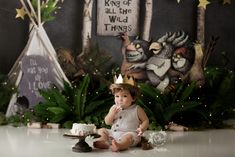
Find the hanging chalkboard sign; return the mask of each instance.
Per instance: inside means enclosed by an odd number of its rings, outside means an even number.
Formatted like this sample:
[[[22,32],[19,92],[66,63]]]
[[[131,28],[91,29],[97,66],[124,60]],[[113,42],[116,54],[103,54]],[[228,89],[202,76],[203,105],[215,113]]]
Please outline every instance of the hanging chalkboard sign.
[[[139,12],[139,0],[98,0],[97,3],[97,34],[100,35],[109,35],[113,36],[117,35],[121,32],[125,32],[130,36],[136,36],[139,30],[138,26]]]
[[[27,97],[27,98],[29,102],[29,106],[33,106],[44,100],[43,99],[41,95],[40,96],[39,89],[40,89],[44,90],[50,88],[54,81],[53,73],[51,65],[49,60],[46,58],[42,56],[38,55],[31,55],[29,56],[25,56],[22,60],[21,71],[22,69],[23,74],[22,78],[19,84],[19,95]]]

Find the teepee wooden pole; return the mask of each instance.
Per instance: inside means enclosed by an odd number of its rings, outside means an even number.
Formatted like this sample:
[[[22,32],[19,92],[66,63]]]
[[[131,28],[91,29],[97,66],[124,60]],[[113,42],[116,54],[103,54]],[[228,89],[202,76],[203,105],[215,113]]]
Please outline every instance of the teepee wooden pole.
[[[31,15],[30,12],[27,7],[24,1],[25,0],[20,0],[20,1],[24,8],[32,23],[36,28],[37,26],[37,25]]]
[[[41,25],[41,9],[40,0],[37,1],[37,5],[38,17],[38,25]]]
[[[31,0],[27,0],[27,2],[31,10],[31,11],[36,19],[37,20],[38,20],[38,16],[37,16],[35,11],[30,1]]]

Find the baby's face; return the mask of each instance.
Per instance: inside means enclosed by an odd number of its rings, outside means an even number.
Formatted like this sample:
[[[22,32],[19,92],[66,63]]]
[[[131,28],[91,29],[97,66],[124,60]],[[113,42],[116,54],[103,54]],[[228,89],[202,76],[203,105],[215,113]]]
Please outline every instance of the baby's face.
[[[114,94],[115,100],[115,104],[120,106],[120,107],[124,109],[130,106],[134,101],[134,100],[131,95],[129,91],[130,90],[121,90],[119,91]]]

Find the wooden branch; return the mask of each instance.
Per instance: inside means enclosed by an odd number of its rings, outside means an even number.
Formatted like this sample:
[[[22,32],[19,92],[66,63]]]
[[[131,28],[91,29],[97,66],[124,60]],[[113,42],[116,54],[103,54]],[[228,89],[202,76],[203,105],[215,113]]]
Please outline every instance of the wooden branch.
[[[145,11],[146,9],[145,13],[145,17],[144,21],[143,32],[142,39],[147,41],[149,40],[150,32],[151,27],[152,15],[153,1],[151,0],[146,0],[145,5]]]
[[[83,24],[82,39],[83,40],[82,43],[82,52],[83,54],[88,47],[89,49],[91,35],[92,27],[92,13],[93,1],[95,0],[86,0],[84,1],[84,5],[83,16],[84,16],[83,20]]]
[[[203,67],[205,67],[207,63],[212,52],[213,52],[218,39],[220,38],[218,37],[214,37],[212,36],[204,52],[203,65]]]
[[[205,38],[205,9],[202,7],[198,7],[197,12],[197,41],[200,42],[202,49],[203,53],[204,52]]]
[[[203,53],[202,48],[200,43],[196,43],[194,44],[195,54],[195,59],[193,64],[191,68],[187,74],[185,74],[189,76],[189,78],[190,82],[195,81],[196,81],[197,86],[199,87],[203,85],[204,85],[205,81],[205,79],[203,73],[202,61],[203,59]]]

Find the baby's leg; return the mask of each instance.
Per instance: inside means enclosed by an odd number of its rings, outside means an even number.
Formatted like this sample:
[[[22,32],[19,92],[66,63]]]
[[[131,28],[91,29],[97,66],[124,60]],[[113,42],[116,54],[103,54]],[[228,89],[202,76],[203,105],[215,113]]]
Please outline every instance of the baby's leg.
[[[128,149],[133,143],[133,138],[132,134],[128,134],[130,133],[123,135],[121,138],[120,142],[115,141],[117,140],[112,140],[112,143],[111,150],[115,152]]]
[[[107,130],[108,129],[102,128],[98,130],[98,133],[101,137],[96,140],[93,145],[94,147],[102,149],[108,149],[109,147],[109,134]]]

